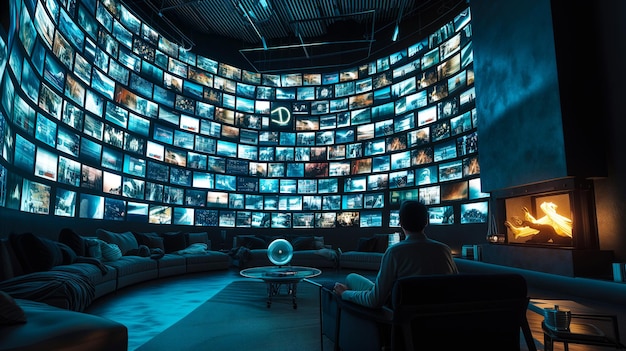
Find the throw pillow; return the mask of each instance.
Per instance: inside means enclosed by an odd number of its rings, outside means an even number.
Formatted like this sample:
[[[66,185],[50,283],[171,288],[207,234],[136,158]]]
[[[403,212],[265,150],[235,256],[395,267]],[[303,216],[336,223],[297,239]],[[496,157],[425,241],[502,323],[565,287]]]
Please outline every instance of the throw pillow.
[[[55,241],[39,237],[31,233],[23,233],[21,234],[11,234],[10,239],[19,261],[23,268],[25,273],[37,272],[50,270],[53,267],[62,263],[63,259],[62,253]]]
[[[187,241],[188,245],[195,244],[193,243],[198,243],[209,244],[210,240],[209,242],[208,233],[206,232],[200,232],[196,233],[187,233]]]
[[[315,244],[315,249],[321,249],[325,248],[324,237],[322,236],[315,236],[313,237],[315,241],[314,246]]]
[[[13,266],[14,264],[9,252],[9,244],[8,240],[0,239],[0,282],[14,277],[15,275],[13,270],[14,268]],[[17,264],[17,262],[14,263]]]
[[[85,249],[85,245],[84,238],[80,235],[76,233],[72,230],[68,228],[63,228],[60,232],[59,236],[58,241],[65,244],[71,248],[75,252],[77,256],[86,256]]]
[[[86,249],[86,256],[91,257],[98,259],[102,259],[102,252],[100,246],[100,240],[96,238],[90,238],[86,237],[85,239]]]
[[[388,246],[388,235],[384,234],[377,234],[373,236],[368,238],[360,238],[357,247],[357,251],[366,252],[375,252],[384,253]]]
[[[164,252],[165,250],[164,239],[156,233],[134,233],[137,240],[140,245],[144,245],[151,249],[159,249]]]
[[[11,296],[4,292],[0,290],[0,325],[8,325],[22,323],[26,323],[27,319],[25,314],[23,310],[15,301]]]
[[[99,243],[103,261],[107,262],[108,261],[115,261],[119,260],[122,256],[121,250],[118,246],[117,244],[109,243],[103,242],[105,241],[100,240]]]
[[[294,239],[292,238],[290,238],[284,235],[272,235],[274,236],[266,235],[259,235],[255,237],[262,239],[265,243],[266,246],[265,247],[269,246],[270,243],[277,239],[283,239],[287,240],[291,242],[291,239]]]
[[[376,243],[376,237],[372,237],[368,238],[359,238],[358,244],[357,247],[357,251],[362,252],[374,252],[374,250]]]
[[[315,250],[316,246],[314,237],[310,236],[301,236],[293,239],[292,243],[294,251],[305,250]]]
[[[98,238],[108,243],[116,244],[120,248],[122,255],[126,255],[129,250],[138,249],[139,245],[135,237],[132,232],[128,232],[118,233],[113,232],[102,229],[97,229],[96,234]]]
[[[60,242],[56,242],[56,244],[59,248],[62,254],[62,264],[66,265],[74,263],[76,261],[77,255],[69,246],[65,244]]]
[[[389,235],[387,234],[376,234],[375,237],[376,239],[374,247],[374,252],[384,253],[387,250],[389,241]]]
[[[251,250],[254,249],[266,249],[269,243],[267,243],[262,239],[253,235],[241,235],[240,237],[239,235],[237,242],[240,247],[245,247]]]
[[[138,249],[134,249],[129,251],[127,254],[128,255],[133,256],[148,257],[151,255],[151,251],[149,247],[145,245],[141,244],[140,244]]]
[[[163,240],[164,238],[164,243],[165,253],[172,253],[181,250],[185,249],[187,246],[185,233],[181,232],[167,232],[162,234]]]

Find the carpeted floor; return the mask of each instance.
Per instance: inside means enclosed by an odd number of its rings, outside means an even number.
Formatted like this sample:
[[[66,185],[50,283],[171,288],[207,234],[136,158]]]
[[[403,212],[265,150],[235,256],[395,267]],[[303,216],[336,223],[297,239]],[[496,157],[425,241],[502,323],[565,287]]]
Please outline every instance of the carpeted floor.
[[[320,350],[319,307],[319,291],[317,287],[305,282],[298,284],[297,299],[297,309],[293,308],[291,298],[286,295],[286,286],[281,287],[281,295],[273,297],[271,308],[266,305],[267,295],[266,284],[260,281],[247,280],[233,282],[179,321],[138,348],[139,351],[204,350]]]
[[[269,334],[273,329],[268,330],[264,324],[269,313],[273,313],[270,317],[280,314],[287,323],[301,326],[306,325],[310,327],[299,329],[292,329],[292,336],[296,330],[303,330],[311,339],[309,349],[299,344],[306,338],[298,337],[299,341],[293,348],[282,345],[276,349],[301,351],[320,350],[319,327],[319,313],[317,287],[305,282],[299,283],[298,310],[292,308],[290,299],[286,297],[276,297],[271,308],[267,310],[265,284],[260,280],[243,278],[236,269],[229,270],[189,274],[176,277],[158,279],[122,289],[115,293],[99,298],[88,308],[87,312],[117,321],[127,326],[129,330],[129,351],[178,350],[232,350],[236,342],[247,342],[246,350],[274,349],[260,344],[263,338],[253,329],[260,328]],[[543,350],[542,316],[529,309],[527,314],[537,350]],[[349,271],[325,270],[315,281],[342,281]],[[570,345],[570,351],[607,350],[599,347],[582,345]],[[177,329],[178,323],[187,323],[188,316],[197,320],[199,324],[180,328],[180,334],[169,334]],[[545,292],[531,291],[530,295],[536,298],[560,298]],[[217,335],[214,339],[198,347],[192,342],[206,336]],[[222,310],[231,309],[226,319],[217,308],[212,307],[216,302],[222,305]],[[232,284],[239,289],[235,293],[224,291]],[[333,350],[327,339],[322,350]],[[289,334],[286,329],[271,336],[286,334],[284,341]],[[360,272],[373,278],[377,272]],[[563,350],[563,344],[557,343],[554,350]],[[522,351],[528,350],[523,340],[520,345]],[[227,345],[216,347],[218,339]],[[604,313],[615,313],[614,309],[600,311]],[[252,316],[258,316],[260,323],[253,320]],[[252,284],[249,292],[246,284]]]

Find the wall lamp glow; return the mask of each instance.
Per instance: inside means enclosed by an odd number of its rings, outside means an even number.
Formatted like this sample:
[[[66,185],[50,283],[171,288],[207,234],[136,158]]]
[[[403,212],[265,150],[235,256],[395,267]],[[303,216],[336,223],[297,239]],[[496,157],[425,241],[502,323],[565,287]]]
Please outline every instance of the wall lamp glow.
[[[400,26],[396,25],[392,36],[392,41],[396,42],[395,41],[397,40],[399,33],[399,27]]]

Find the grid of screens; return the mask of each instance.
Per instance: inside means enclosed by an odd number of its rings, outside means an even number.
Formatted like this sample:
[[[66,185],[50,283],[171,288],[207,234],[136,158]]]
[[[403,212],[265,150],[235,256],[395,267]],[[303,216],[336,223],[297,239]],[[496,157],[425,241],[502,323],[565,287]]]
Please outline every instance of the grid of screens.
[[[480,190],[470,12],[469,7],[419,42],[395,53],[339,72],[262,74],[235,67],[179,48],[116,1],[12,0],[11,34],[0,38],[0,133],[2,152],[0,206],[23,211],[69,217],[205,226],[277,228],[397,227],[397,212],[388,210],[406,199],[418,199],[431,207],[431,224],[475,223],[487,220],[487,195]]]

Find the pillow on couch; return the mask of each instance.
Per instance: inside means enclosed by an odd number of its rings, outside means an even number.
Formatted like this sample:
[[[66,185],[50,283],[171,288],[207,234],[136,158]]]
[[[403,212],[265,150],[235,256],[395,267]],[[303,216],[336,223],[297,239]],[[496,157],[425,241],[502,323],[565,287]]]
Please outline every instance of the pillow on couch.
[[[102,260],[106,262],[109,261],[115,261],[119,260],[122,256],[122,254],[121,250],[118,246],[117,244],[112,243],[108,243],[104,241],[100,240],[100,248],[102,255]]]
[[[151,249],[159,249],[165,252],[164,238],[153,232],[149,232],[147,233],[134,233],[139,245],[144,245]]]
[[[8,325],[22,323],[26,323],[26,316],[23,310],[15,301],[11,296],[4,292],[0,290],[0,325]]]
[[[98,238],[108,243],[115,244],[118,246],[122,253],[122,255],[126,255],[129,251],[138,249],[139,245],[135,237],[132,232],[128,232],[118,233],[109,231],[102,229],[97,229],[96,234]]]
[[[85,256],[94,258],[99,260],[102,259],[102,253],[100,245],[100,239],[96,238],[88,237],[84,237],[85,243]]]
[[[181,232],[167,232],[162,234],[162,237],[164,241],[164,245],[165,253],[173,253],[177,251],[185,249],[187,245],[185,233]]]
[[[191,245],[195,243],[199,243],[206,244],[209,250],[211,247],[209,238],[207,232],[199,232],[197,233],[187,233],[187,245]]]
[[[360,238],[357,247],[357,251],[364,252],[376,252],[383,253],[386,251],[388,244],[388,235],[384,234],[378,234],[368,238]]]
[[[237,240],[237,244],[241,247],[245,247],[251,250],[254,249],[267,249],[267,248],[269,244],[264,240],[263,239],[253,235],[240,235]]]
[[[59,234],[58,241],[65,244],[71,248],[75,252],[77,256],[86,256],[85,247],[85,243],[84,238],[80,235],[76,233],[70,228],[62,228]]]
[[[324,237],[306,236],[300,236],[293,239],[292,243],[294,251],[305,250],[318,250],[324,248]]]
[[[62,254],[62,264],[65,265],[71,264],[75,262],[78,256],[72,248],[65,244],[60,242],[56,242],[56,244],[59,248]]]
[[[31,233],[13,234],[8,237],[14,249],[17,257],[25,273],[37,272],[50,270],[54,266],[59,265],[63,263],[63,255],[61,250],[55,241],[39,237]]]

